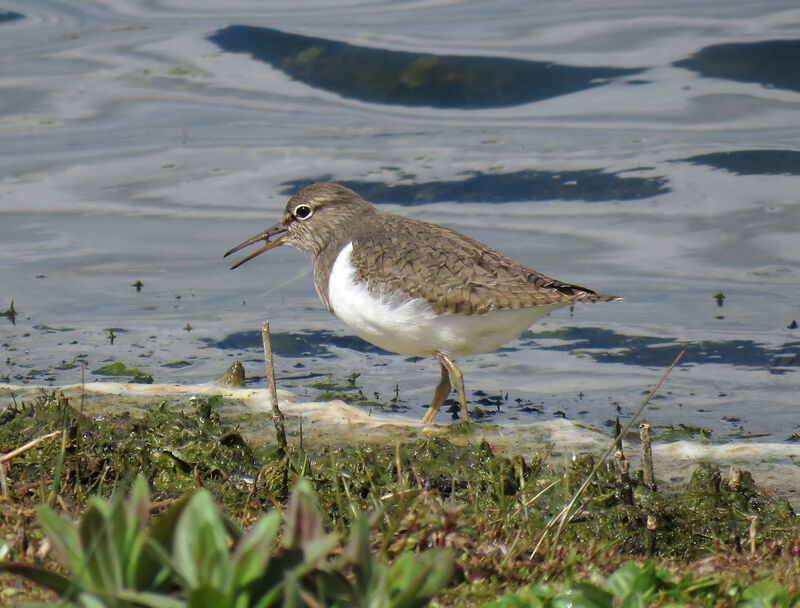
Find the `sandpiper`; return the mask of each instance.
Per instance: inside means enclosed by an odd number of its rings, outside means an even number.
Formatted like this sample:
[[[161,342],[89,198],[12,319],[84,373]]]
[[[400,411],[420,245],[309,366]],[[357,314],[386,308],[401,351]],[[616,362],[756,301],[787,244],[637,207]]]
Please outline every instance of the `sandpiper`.
[[[281,221],[230,250],[225,256],[263,240],[265,245],[234,265],[232,269],[281,244],[298,248],[310,257],[314,265],[314,281],[319,296],[326,308],[361,338],[387,351],[422,357],[435,356],[441,364],[441,378],[422,423],[429,424],[451,391],[451,378],[456,387],[462,419],[469,420],[462,373],[450,358],[492,351],[523,333],[531,324],[556,309],[577,302],[600,302],[621,300],[580,286],[557,281],[530,269],[474,239],[442,226],[380,211],[351,190],[334,182],[322,182],[304,188],[289,199]]]

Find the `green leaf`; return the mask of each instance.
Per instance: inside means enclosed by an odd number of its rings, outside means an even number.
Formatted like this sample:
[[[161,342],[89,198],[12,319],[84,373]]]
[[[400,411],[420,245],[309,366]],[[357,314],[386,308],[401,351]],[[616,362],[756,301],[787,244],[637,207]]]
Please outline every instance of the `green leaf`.
[[[73,573],[78,572],[82,569],[83,561],[83,555],[77,529],[74,525],[63,520],[55,513],[46,507],[40,507],[38,511],[39,519],[43,532],[49,539],[56,558],[62,565]]]
[[[218,608],[225,608],[231,606],[230,598],[221,590],[215,587],[208,585],[202,585],[193,590],[186,603],[186,608],[207,608],[211,607]]]
[[[533,597],[524,599],[518,595],[506,594],[493,602],[486,608],[542,608],[544,605],[539,598]]]
[[[26,578],[31,581],[53,591],[62,596],[67,596],[70,591],[75,591],[76,589],[71,580],[64,576],[41,567],[26,564],[7,562],[0,562],[0,570]]]
[[[391,600],[389,605],[393,608],[407,608],[424,605],[446,585],[452,575],[453,565],[453,557],[449,551],[429,550],[424,553],[416,554],[408,552],[403,554],[396,559],[389,570],[387,577],[387,592]]]
[[[738,607],[745,608],[784,608],[789,606],[789,599],[786,592],[782,587],[775,583],[767,581],[761,581],[751,585],[743,590],[742,594],[742,598],[737,604]]]
[[[567,589],[557,594],[552,601],[553,608],[612,608],[613,604],[613,595],[602,589],[593,585],[586,583],[578,583]]]
[[[126,589],[120,591],[117,596],[122,601],[150,608],[185,608],[187,602],[169,595],[145,591],[139,591]]]
[[[644,594],[637,591],[632,591],[625,596],[622,603],[622,608],[641,608],[646,605],[649,594]]]
[[[334,548],[338,545],[339,541],[338,536],[334,534],[328,534],[306,541],[302,546],[303,558],[305,566],[311,566],[317,561],[328,556]]]
[[[144,590],[154,590],[165,588],[166,575],[160,562],[148,547],[148,534],[146,526],[149,519],[150,503],[148,484],[144,477],[139,475],[135,481],[127,502],[119,501],[112,510],[112,521],[116,543],[123,556],[123,578],[126,587]]]
[[[321,517],[313,490],[307,480],[301,479],[295,486],[288,505],[286,517],[286,525],[283,537],[283,543],[285,547],[290,548],[299,547],[323,535],[324,531]]]
[[[148,484],[144,476],[140,474],[136,479],[131,490],[130,496],[125,506],[128,517],[144,523],[148,520],[150,512],[150,497]]]
[[[81,608],[107,608],[109,605],[96,596],[90,593],[82,592],[77,599],[76,604],[78,606]]]
[[[173,544],[174,564],[192,589],[205,585],[221,590],[228,589],[231,575],[231,564],[229,559],[228,536],[218,508],[211,495],[207,490],[201,489],[190,499],[177,523]]]
[[[278,512],[274,511],[261,518],[245,536],[240,540],[235,549],[233,557],[233,574],[231,580],[231,595],[242,593],[247,586],[253,581],[264,574],[273,555],[277,548],[276,540],[281,523],[281,518]]]
[[[149,540],[157,543],[164,547],[171,547],[173,544],[175,532],[177,528],[177,523],[194,494],[188,494],[176,502],[166,511],[159,516],[150,530],[149,536]]]
[[[707,593],[720,594],[720,581],[716,576],[710,575],[693,580],[690,575],[685,575],[680,582],[679,586],[682,591],[687,594],[698,594]]]
[[[533,597],[545,599],[550,599],[556,595],[556,591],[549,587],[545,585],[539,584],[530,584],[525,587],[526,595]]]
[[[295,575],[291,572],[286,572],[284,576],[284,585],[283,608],[303,608],[303,603],[301,595],[301,589],[298,581]]]
[[[644,564],[639,573],[632,582],[632,589],[646,596],[651,596],[660,591],[674,589],[676,586],[670,579],[668,574],[658,571],[653,561],[649,561]]]
[[[602,588],[616,596],[623,597],[627,595],[633,588],[633,582],[640,573],[639,567],[633,562],[627,562],[610,575],[603,584]]]
[[[353,566],[356,579],[356,584],[362,594],[366,594],[374,574],[373,561],[369,536],[370,532],[368,518],[360,512],[351,525],[349,541],[343,552],[343,561]]]
[[[122,570],[119,553],[116,549],[109,519],[108,504],[98,499],[93,499],[84,513],[78,525],[78,531],[83,551],[83,558],[82,571],[73,571],[73,575],[78,575],[80,579],[85,580],[90,589],[104,595],[113,595],[117,589],[123,587]]]

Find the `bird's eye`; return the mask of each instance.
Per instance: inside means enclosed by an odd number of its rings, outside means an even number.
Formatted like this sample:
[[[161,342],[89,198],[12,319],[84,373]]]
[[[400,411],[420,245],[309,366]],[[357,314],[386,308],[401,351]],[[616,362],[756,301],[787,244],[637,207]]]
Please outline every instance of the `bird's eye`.
[[[303,220],[308,218],[312,215],[313,211],[311,207],[303,204],[304,205],[298,205],[294,210],[294,216],[299,219]]]

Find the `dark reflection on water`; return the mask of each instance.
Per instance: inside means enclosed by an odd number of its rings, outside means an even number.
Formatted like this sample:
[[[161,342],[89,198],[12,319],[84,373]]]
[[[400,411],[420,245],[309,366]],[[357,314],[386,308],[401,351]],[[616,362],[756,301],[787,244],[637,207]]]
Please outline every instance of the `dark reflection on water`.
[[[535,344],[545,350],[571,351],[578,350],[599,362],[658,367],[664,367],[670,364],[684,347],[686,352],[681,361],[681,365],[714,363],[738,366],[767,368],[773,373],[784,373],[800,366],[800,341],[787,342],[780,347],[765,346],[749,340],[704,341],[683,343],[671,338],[660,338],[649,336],[631,336],[600,328],[586,328],[569,327],[558,330],[535,332],[528,332],[522,337],[534,339],[522,344]],[[547,346],[547,338],[557,338],[560,342],[566,340],[570,343]],[[593,352],[582,349],[602,349]]]
[[[683,343],[671,338],[625,335],[607,329],[587,327],[568,327],[560,329],[524,333],[519,345],[502,349],[510,353],[526,347],[560,351],[577,351],[600,362],[663,368],[669,365],[683,348],[687,350],[680,364],[720,364],[754,368],[767,368],[773,373],[784,373],[800,366],[800,341],[787,342],[780,347],[765,346],[749,340],[700,341]],[[309,357],[334,357],[328,346],[350,349],[358,352],[390,354],[354,336],[337,334],[327,331],[311,331],[300,333],[282,333],[272,334],[273,351],[286,358]],[[208,346],[223,349],[245,350],[262,348],[261,332],[256,331],[234,333],[219,341],[205,341]],[[548,339],[559,339],[558,345],[548,345]]]
[[[352,180],[338,181],[343,185],[354,190],[370,202],[411,206],[443,201],[495,203],[554,200],[582,200],[591,202],[614,200],[635,200],[664,194],[669,191],[664,177],[626,177],[596,169],[560,172],[523,170],[507,173],[484,173],[477,170],[461,180],[437,181],[408,184],[392,184]],[[288,186],[280,193],[289,195],[314,182],[331,180],[331,176],[320,176],[316,178],[283,182],[281,186]]]
[[[715,45],[704,48],[685,59],[674,63],[674,65],[696,71],[705,77],[722,78],[742,82],[753,82],[768,86],[796,91],[800,91],[800,40],[771,40],[749,43],[731,43]]]
[[[18,20],[24,18],[24,15],[15,12],[9,11],[0,10],[0,23],[3,23]]]
[[[608,79],[637,73],[642,70],[607,67],[580,67],[499,57],[442,55],[406,52],[358,46],[327,39],[293,34],[267,28],[234,25],[218,31],[207,38],[225,51],[246,53],[313,87],[335,92],[341,96],[374,103],[468,109],[515,106],[567,94],[604,84]]]
[[[366,353],[374,352],[387,354],[391,354],[355,336],[345,335],[338,335],[328,331],[310,331],[301,333],[271,333],[271,340],[274,353],[284,357],[333,357],[334,355],[325,345],[339,347]],[[219,341],[203,340],[208,346],[223,349],[244,350],[254,348],[263,349],[261,331],[244,331],[232,333]]]
[[[739,175],[800,175],[800,151],[775,149],[764,149],[760,150],[740,150],[705,154],[688,157],[680,160],[696,164],[706,165],[726,170]]]

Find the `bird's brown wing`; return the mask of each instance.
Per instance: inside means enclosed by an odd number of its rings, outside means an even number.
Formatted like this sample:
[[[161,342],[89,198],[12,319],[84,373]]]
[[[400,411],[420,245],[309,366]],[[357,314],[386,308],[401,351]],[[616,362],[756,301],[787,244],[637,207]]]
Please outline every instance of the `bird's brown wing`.
[[[530,269],[471,238],[449,229],[418,220],[381,213],[378,231],[371,224],[369,234],[358,235],[353,241],[352,262],[360,280],[366,281],[371,291],[382,289],[385,295],[401,292],[411,298],[422,298],[429,302],[436,313],[453,312],[465,314],[480,314],[495,310],[508,310],[559,303],[609,301],[618,298],[599,294],[586,288],[557,281]]]

